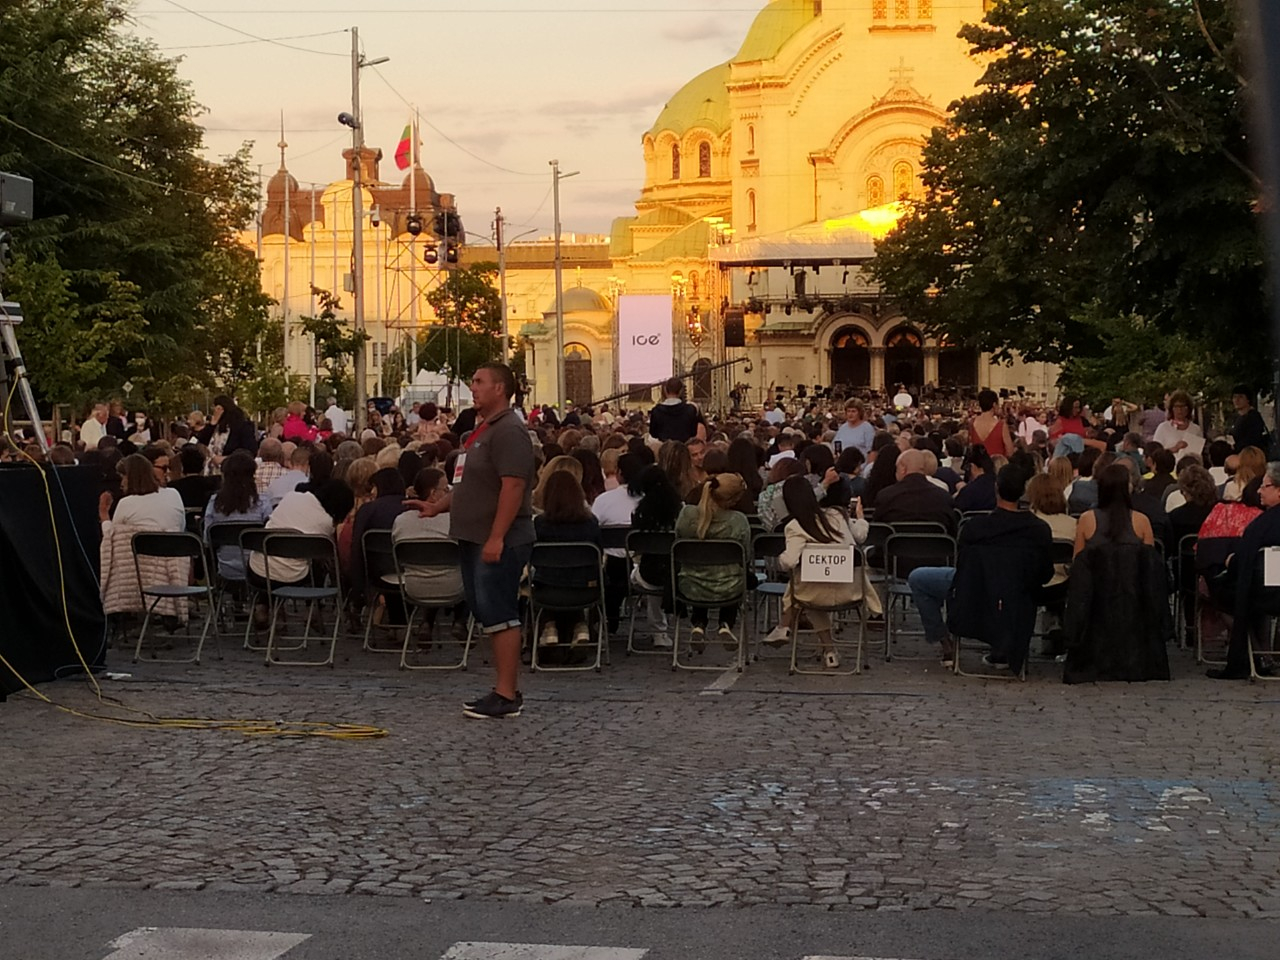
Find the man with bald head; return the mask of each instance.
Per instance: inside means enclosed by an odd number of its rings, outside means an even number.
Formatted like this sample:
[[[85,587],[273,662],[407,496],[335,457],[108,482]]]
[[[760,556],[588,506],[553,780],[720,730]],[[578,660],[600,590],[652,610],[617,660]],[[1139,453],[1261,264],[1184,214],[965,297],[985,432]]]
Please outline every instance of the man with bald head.
[[[948,533],[955,535],[957,522],[951,498],[947,491],[931,483],[927,475],[927,461],[924,451],[910,448],[899,455],[896,465],[896,482],[881,490],[876,498],[874,520],[880,523],[892,523],[908,521],[930,521],[942,523]]]

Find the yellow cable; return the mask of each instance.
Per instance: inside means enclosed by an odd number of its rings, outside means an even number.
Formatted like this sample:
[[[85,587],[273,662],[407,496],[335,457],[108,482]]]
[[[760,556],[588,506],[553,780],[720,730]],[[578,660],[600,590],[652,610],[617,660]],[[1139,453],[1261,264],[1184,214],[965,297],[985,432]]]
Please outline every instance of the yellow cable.
[[[222,720],[203,718],[159,717],[106,696],[85,659],[71,623],[60,537],[56,522],[56,512],[46,471],[21,446],[18,452],[36,468],[41,477],[46,495],[58,564],[61,606],[65,626],[78,660],[90,682],[100,703],[111,702],[123,709],[147,718],[137,720],[84,712],[58,703],[34,687],[0,654],[0,663],[36,698],[62,712],[75,717],[137,728],[204,730],[235,732],[248,736],[315,737],[344,740],[378,739],[390,735],[387,729],[370,725],[321,721],[278,721],[237,718]],[[5,436],[9,436],[10,410],[18,384],[16,379],[8,394],[0,421]]]

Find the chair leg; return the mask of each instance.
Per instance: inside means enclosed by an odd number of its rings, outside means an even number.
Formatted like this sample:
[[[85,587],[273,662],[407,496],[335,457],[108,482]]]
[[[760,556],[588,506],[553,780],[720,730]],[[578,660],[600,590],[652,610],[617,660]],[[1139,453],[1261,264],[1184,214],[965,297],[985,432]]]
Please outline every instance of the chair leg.
[[[153,612],[160,599],[156,598],[145,611],[144,619],[135,647],[133,662],[137,663],[139,662],[144,639],[146,635]]]

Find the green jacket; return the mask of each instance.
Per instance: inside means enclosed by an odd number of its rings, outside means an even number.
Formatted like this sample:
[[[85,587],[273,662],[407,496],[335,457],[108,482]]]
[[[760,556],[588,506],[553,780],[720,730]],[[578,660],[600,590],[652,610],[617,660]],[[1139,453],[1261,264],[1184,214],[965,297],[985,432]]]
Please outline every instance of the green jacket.
[[[682,592],[691,599],[713,602],[719,597],[738,591],[745,576],[744,570],[735,566],[715,566],[711,567],[691,567],[679,573]],[[748,570],[753,564],[750,526],[744,514],[734,510],[721,510],[714,517],[703,540],[735,540],[743,545]],[[687,505],[682,510],[677,520],[675,532],[678,539],[698,539],[699,510],[697,506]]]

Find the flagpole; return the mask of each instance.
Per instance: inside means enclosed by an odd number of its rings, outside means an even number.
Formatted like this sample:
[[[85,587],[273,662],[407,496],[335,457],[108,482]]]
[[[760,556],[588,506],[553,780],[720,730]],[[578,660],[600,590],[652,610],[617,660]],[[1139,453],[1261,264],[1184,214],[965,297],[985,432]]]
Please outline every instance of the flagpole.
[[[418,370],[418,335],[419,331],[418,300],[418,291],[416,277],[417,254],[416,250],[417,236],[411,233],[410,252],[411,309],[410,314],[411,324],[410,347],[411,366],[410,385],[415,380]],[[411,128],[410,161],[410,205],[412,214],[417,215],[416,178],[420,160],[418,142],[418,112],[415,106]]]

